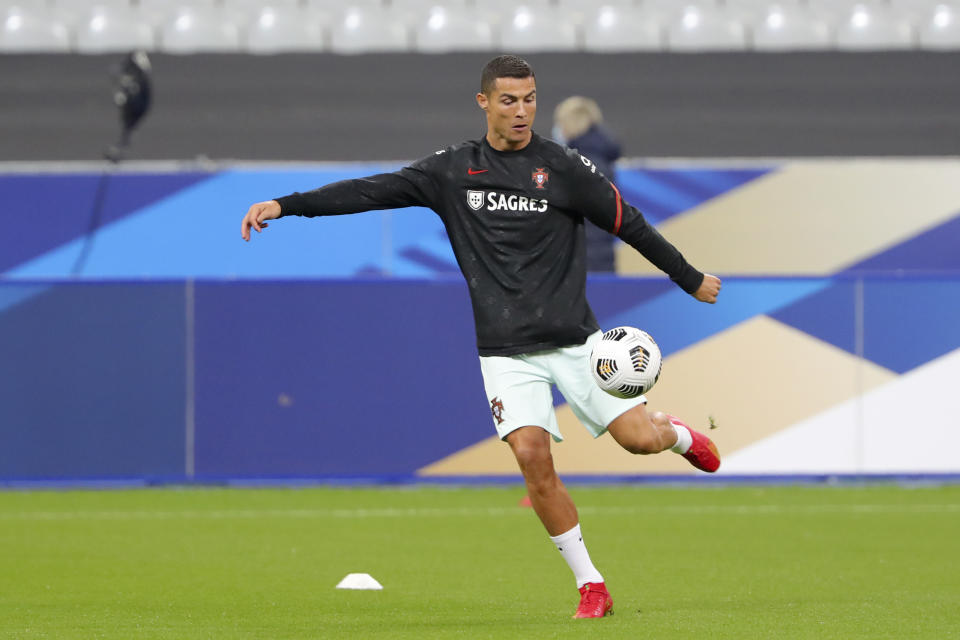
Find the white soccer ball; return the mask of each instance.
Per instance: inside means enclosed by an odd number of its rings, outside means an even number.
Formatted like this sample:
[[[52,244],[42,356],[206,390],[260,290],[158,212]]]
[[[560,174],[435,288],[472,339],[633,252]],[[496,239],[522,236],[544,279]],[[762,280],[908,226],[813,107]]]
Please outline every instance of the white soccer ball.
[[[590,361],[592,374],[599,387],[611,395],[621,398],[634,398],[650,391],[658,380],[661,371],[662,359],[659,347],[650,335],[636,327],[623,326],[606,331],[593,348]]]

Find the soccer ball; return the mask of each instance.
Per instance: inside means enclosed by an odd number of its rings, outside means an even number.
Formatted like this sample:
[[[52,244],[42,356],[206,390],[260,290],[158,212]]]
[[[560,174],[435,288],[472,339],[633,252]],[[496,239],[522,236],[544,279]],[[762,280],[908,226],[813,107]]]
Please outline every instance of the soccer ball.
[[[609,394],[621,398],[634,398],[650,391],[659,378],[662,362],[660,349],[649,334],[635,327],[623,326],[606,331],[592,349],[590,361],[591,371],[598,386]]]

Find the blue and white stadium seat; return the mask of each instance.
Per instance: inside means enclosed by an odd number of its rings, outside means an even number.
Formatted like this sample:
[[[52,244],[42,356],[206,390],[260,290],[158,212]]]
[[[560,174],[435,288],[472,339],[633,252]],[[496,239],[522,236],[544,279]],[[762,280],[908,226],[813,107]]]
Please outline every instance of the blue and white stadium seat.
[[[874,50],[907,49],[914,46],[915,40],[910,23],[888,7],[879,5],[861,4],[853,7],[848,15],[837,25],[836,42],[838,49],[851,50]]]
[[[494,31],[491,25],[475,16],[462,11],[451,10],[444,7],[435,7],[414,24],[414,38],[416,51],[426,53],[443,53],[455,51],[479,51],[495,49]]]
[[[300,9],[303,5],[300,0],[221,0],[222,5],[227,11],[255,13],[265,8],[280,9]]]
[[[293,7],[282,9],[268,7],[245,9],[251,13],[243,31],[244,50],[251,53],[264,54],[305,51],[323,51],[328,45],[325,30],[324,18],[320,14]]]
[[[388,10],[352,7],[343,13],[342,17],[336,21],[331,30],[330,45],[332,51],[343,54],[403,52],[411,49],[411,38],[407,25]]]
[[[501,45],[504,50],[520,52],[551,51],[574,51],[580,48],[576,26],[570,20],[564,20],[562,14],[554,8],[543,8],[539,9],[526,5],[517,9],[500,25]]]
[[[920,22],[918,33],[918,39],[921,47],[927,49],[955,49],[960,48],[960,6],[942,4],[933,8],[926,19]]]
[[[232,17],[219,8],[209,9],[190,7],[181,7],[166,19],[160,30],[160,50],[168,53],[185,54],[213,52],[236,52],[241,50],[240,30],[237,16]]]
[[[200,8],[214,8],[220,4],[219,0],[138,0],[134,3],[132,0],[128,0],[133,6],[138,7],[141,11],[156,12],[161,12],[165,14],[174,13],[181,7]]]
[[[829,25],[823,18],[805,8],[795,4],[796,5],[783,7],[777,6],[771,7],[768,11],[751,25],[752,29],[753,48],[760,51],[814,50],[831,48],[832,37]]]
[[[656,51],[662,49],[664,42],[664,26],[657,16],[643,12],[638,8],[624,4],[624,6],[602,6],[589,15],[583,24],[583,41],[585,50],[596,52]]]
[[[3,21],[0,25],[0,51],[7,52],[67,52],[71,50],[70,31],[66,23],[50,15],[46,11],[12,6],[6,9],[3,16]]]
[[[668,23],[667,32],[667,48],[672,51],[693,52],[735,50],[743,50],[748,48],[747,30],[744,24],[719,9],[690,5]]]
[[[703,10],[714,9],[719,8],[722,4],[721,0],[682,0],[678,1],[666,0],[643,0],[637,3],[637,4],[647,11],[675,17],[681,14],[689,7],[696,7]]]
[[[148,20],[138,11],[133,10],[129,5],[98,5],[90,9],[88,14],[75,27],[75,49],[81,53],[93,53],[122,52],[136,49],[153,50],[156,46],[156,34]]]
[[[159,37],[162,27],[182,8],[214,10],[217,6],[217,0],[178,0],[174,1],[164,0],[140,0],[136,6],[146,19],[152,24]]]
[[[134,9],[137,7],[128,0],[51,0],[45,5],[60,10],[67,10],[82,13],[89,13],[94,7],[103,7],[125,9]]]
[[[512,21],[515,15],[521,11],[538,12],[555,10],[554,3],[550,0],[485,0],[481,2],[473,1],[473,8],[480,19],[489,23],[499,30]]]
[[[842,21],[849,17],[853,10],[858,7],[869,6],[889,6],[887,0],[805,0],[805,4],[813,11],[819,15],[831,21]]]
[[[770,11],[795,11],[805,7],[803,0],[736,0],[732,2],[728,2],[723,6],[729,16],[746,24],[752,24],[762,20]]]
[[[305,7],[310,10],[339,13],[352,8],[375,9],[382,9],[386,7],[386,3],[381,0],[302,0]]]
[[[393,0],[389,5],[391,9],[400,12],[414,12],[420,15],[425,15],[435,8],[442,8],[455,12],[460,11],[464,11],[474,6],[467,0],[446,0],[442,2],[435,0]]]

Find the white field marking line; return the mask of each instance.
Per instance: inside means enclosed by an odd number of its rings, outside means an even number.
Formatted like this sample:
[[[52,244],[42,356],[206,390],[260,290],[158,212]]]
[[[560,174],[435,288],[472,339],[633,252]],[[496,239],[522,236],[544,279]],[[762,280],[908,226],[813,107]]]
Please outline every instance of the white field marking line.
[[[125,510],[103,511],[34,511],[0,512],[0,520],[60,521],[65,520],[171,520],[182,519],[211,520],[281,518],[332,518],[349,519],[382,518],[460,517],[527,515],[531,511],[518,507],[465,507],[461,508],[291,509],[183,510],[179,511]],[[812,515],[832,514],[847,515],[872,514],[913,514],[924,513],[941,514],[960,513],[960,503],[940,504],[861,504],[839,505],[686,505],[599,507],[579,507],[579,513],[590,515],[652,516],[657,515]]]

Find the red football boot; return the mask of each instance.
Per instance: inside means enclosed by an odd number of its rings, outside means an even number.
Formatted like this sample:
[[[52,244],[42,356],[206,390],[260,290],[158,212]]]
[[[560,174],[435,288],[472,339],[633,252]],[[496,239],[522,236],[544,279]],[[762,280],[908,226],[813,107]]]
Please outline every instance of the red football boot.
[[[607,615],[613,615],[613,603],[610,595],[606,588],[604,583],[585,583],[579,590],[581,596],[581,600],[575,615],[573,616],[575,619],[586,618],[601,618]]]
[[[692,444],[686,453],[682,454],[694,467],[703,471],[711,473],[717,471],[721,464],[720,455],[716,446],[707,436],[693,429],[677,418],[673,416],[669,416],[670,421],[687,428],[692,437]]]

